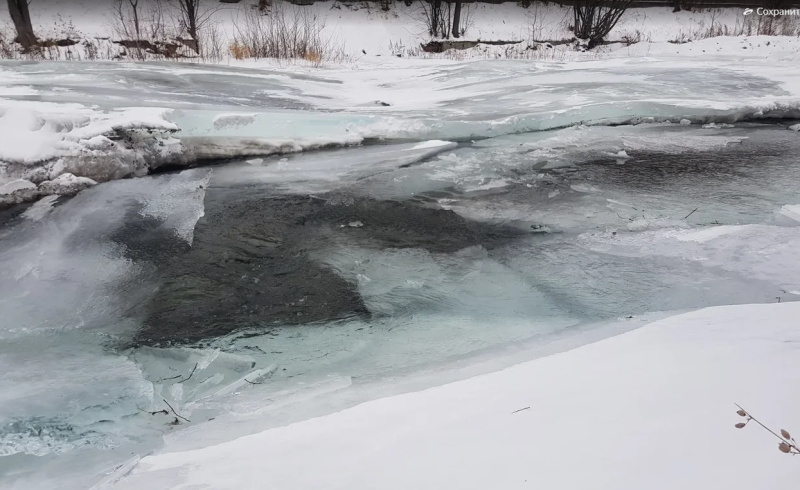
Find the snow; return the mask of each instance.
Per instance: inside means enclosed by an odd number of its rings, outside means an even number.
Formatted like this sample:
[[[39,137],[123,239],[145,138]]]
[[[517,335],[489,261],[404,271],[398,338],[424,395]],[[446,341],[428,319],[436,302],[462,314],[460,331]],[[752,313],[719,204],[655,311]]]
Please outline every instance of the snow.
[[[419,44],[427,40],[423,9],[416,3],[410,6],[395,1],[387,12],[375,3],[318,2],[310,6],[300,7],[322,22],[321,38],[340,48],[351,59],[360,61],[379,58],[428,55],[420,52]],[[671,7],[629,8],[609,36],[610,41],[636,42],[640,44],[676,42],[675,46],[689,45],[713,33],[751,34],[758,21],[745,19],[740,8],[713,9],[673,12]],[[463,8],[462,23],[466,30],[461,40],[521,41],[527,46],[534,41],[560,41],[574,37],[568,27],[573,20],[569,7],[535,2],[526,9],[513,2],[501,4],[466,3]],[[34,28],[44,38],[85,38],[96,42],[96,38],[116,38],[111,27],[113,22],[111,8],[99,8],[92,0],[53,0],[30,7]],[[211,16],[220,33],[224,52],[250,5],[246,2],[225,5]],[[504,52],[507,46],[483,46],[470,52],[449,53],[451,57],[490,56]],[[4,4],[0,6],[0,17],[8,19],[7,8]],[[111,45],[100,49],[118,52],[120,47]],[[784,34],[792,34],[791,24]],[[555,56],[566,56],[563,51]],[[73,46],[72,53],[80,50]]]
[[[75,194],[86,188],[90,187],[98,183],[94,180],[84,177],[77,177],[70,173],[63,173],[53,180],[44,182],[39,185],[39,190],[45,194],[52,195],[70,195]]]
[[[791,459],[779,453],[774,437],[753,424],[740,431],[732,426],[739,421],[734,403],[739,403],[771,427],[792,430],[797,396],[788,388],[800,382],[795,343],[800,340],[795,321],[800,313],[800,303],[710,308],[665,319],[609,339],[493,373],[426,390],[373,401],[337,413],[273,429],[196,450],[169,452],[169,448],[143,459],[111,488],[318,489],[391,489],[580,488],[603,489],[636,488],[668,489],[683,488],[777,489],[793,485],[799,472]]]
[[[0,62],[0,204],[40,199],[0,232],[2,297],[5,381],[2,426],[24,420],[4,433],[3,449],[23,463],[9,481],[12,488],[86,487],[106,472],[98,488],[677,488],[778,488],[796,481],[799,474],[762,431],[733,429],[733,402],[739,402],[772,424],[793,423],[791,386],[797,383],[795,303],[706,309],[650,324],[642,329],[589,345],[590,341],[638,327],[663,311],[742,302],[798,299],[798,217],[796,171],[783,155],[793,134],[753,128],[751,121],[778,118],[797,131],[800,114],[800,40],[795,36],[704,36],[708,28],[740,25],[740,9],[671,13],[669,8],[631,9],[610,38],[641,37],[643,42],[608,44],[588,53],[532,41],[569,39],[569,9],[557,6],[469,5],[467,40],[514,40],[515,44],[423,55],[417,46],[426,39],[418,8],[396,4],[389,12],[323,1],[309,8],[327,20],[323,35],[343,44],[347,57],[340,64],[227,59],[216,65],[185,63]],[[142,216],[191,246],[209,187],[235,194],[250,186],[278,194],[341,194],[357,198],[435,201],[463,217],[530,230],[530,237],[491,251],[477,245],[448,255],[413,249],[377,249],[342,243],[313,257],[352,283],[380,322],[359,320],[274,331],[248,339],[224,339],[235,353],[210,346],[110,352],[107,338],[125,339],[137,325],[125,313],[157,288],[154,268],[110,239],[124,222]],[[106,12],[87,3],[56,0],[31,6],[36,27],[68,16],[83,36],[108,36]],[[140,410],[161,410],[161,395],[198,424],[170,429],[165,448],[147,457],[165,430]],[[164,165],[185,165],[228,157],[225,164],[136,179]],[[332,233],[367,234],[371,222],[346,219]],[[704,167],[713,156],[765,149],[720,167]],[[538,358],[562,333],[575,350]],[[184,384],[162,382],[194,367],[203,375]],[[643,181],[623,187],[615,176],[639,172]],[[235,18],[247,2],[219,13]],[[602,328],[591,322],[634,317]],[[672,167],[683,169],[655,184]]]
[[[17,191],[24,190],[35,189],[36,185],[26,180],[21,179],[17,179],[6,183],[0,186],[0,195],[6,195],[11,194]]]

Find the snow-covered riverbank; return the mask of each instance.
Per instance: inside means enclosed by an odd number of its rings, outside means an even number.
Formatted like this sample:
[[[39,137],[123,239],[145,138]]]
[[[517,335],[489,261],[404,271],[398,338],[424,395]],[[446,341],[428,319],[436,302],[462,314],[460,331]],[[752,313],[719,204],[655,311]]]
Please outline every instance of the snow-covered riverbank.
[[[735,431],[734,401],[772,424],[798,429],[791,410],[798,373],[794,344],[800,282],[798,203],[800,179],[800,39],[789,36],[714,37],[675,45],[675,22],[644,43],[606,45],[590,53],[559,45],[527,59],[507,59],[497,46],[434,59],[399,57],[380,41],[397,36],[419,41],[407,17],[357,28],[364,11],[345,11],[330,24],[358,40],[344,65],[241,60],[219,64],[94,62],[0,62],[0,342],[0,486],[16,490],[110,488],[442,488],[778,488],[798,480],[795,466],[761,430]],[[480,22],[492,36],[510,35],[508,4]],[[702,310],[643,326],[675,311]]]
[[[271,67],[245,62],[236,67],[160,63],[142,64],[102,63],[0,64],[0,203],[28,201],[51,193],[72,193],[95,182],[144,175],[165,165],[186,165],[209,159],[265,155],[361,144],[367,141],[439,139],[461,141],[578,125],[637,124],[647,122],[706,124],[770,118],[800,118],[800,41],[794,38],[765,36],[745,38],[714,38],[688,44],[648,43],[623,48],[604,59],[568,62],[411,60],[391,58],[366,60],[356,65],[320,70],[298,67]],[[63,174],[85,179],[80,186],[62,186],[56,179]]]
[[[612,338],[493,373],[427,390],[369,402],[338,413],[277,428],[197,450],[170,452],[170,447],[145,458],[114,486],[109,479],[109,488],[126,489],[364,489],[495,489],[537,488],[560,489],[671,489],[678,488],[775,489],[791,487],[800,474],[793,458],[778,452],[776,438],[753,424],[742,430],[733,428],[740,421],[733,403],[738,403],[775,429],[800,430],[795,409],[800,399],[795,388],[800,382],[798,359],[800,303],[710,308],[669,318]]]

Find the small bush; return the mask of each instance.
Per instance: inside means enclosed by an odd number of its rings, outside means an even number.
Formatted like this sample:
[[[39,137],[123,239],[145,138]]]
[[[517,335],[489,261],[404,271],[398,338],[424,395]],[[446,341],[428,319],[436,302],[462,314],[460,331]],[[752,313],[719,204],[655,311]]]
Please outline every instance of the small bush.
[[[246,59],[252,57],[249,47],[243,44],[236,42],[232,42],[229,47],[229,51],[232,57],[238,60]]]
[[[621,17],[631,5],[632,0],[577,0],[573,6],[573,31],[577,39],[587,40],[589,50],[601,43],[615,26]]]
[[[630,46],[637,43],[641,42],[646,39],[641,31],[637,29],[633,32],[626,32],[621,35],[621,40],[626,46]]]
[[[243,57],[283,59],[303,59],[318,65],[324,60],[338,61],[344,58],[343,47],[334,47],[330,39],[323,38],[321,33],[326,23],[306,8],[295,6],[289,6],[275,1],[269,8],[269,12],[265,15],[256,8],[245,14],[242,22],[237,22],[234,26],[234,40],[231,54],[237,57],[236,53]]]
[[[309,51],[305,53],[304,58],[305,60],[315,64],[320,64],[322,60],[322,56],[320,53],[313,51]]]

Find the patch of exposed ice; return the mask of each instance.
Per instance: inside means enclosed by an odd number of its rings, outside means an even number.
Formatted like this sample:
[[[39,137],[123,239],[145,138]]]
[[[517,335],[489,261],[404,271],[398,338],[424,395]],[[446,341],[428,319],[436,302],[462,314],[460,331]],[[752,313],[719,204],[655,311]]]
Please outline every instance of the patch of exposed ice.
[[[140,214],[162,220],[166,226],[174,230],[177,235],[191,245],[193,240],[193,234],[196,223],[204,214],[204,196],[211,177],[212,169],[193,169],[184,171],[176,178],[165,181],[154,181],[153,185],[161,186],[158,193],[148,200],[140,210]]]
[[[663,133],[657,137],[640,135],[626,135],[622,137],[625,147],[632,150],[651,151],[657,151],[676,154],[691,151],[701,151],[724,147],[732,143],[740,143],[748,138],[741,136],[709,136],[685,134],[686,133],[675,134],[671,137],[667,134]]]
[[[596,187],[587,183],[581,184],[574,184],[569,187],[574,191],[582,193],[595,193],[601,190]]]
[[[60,196],[56,195],[51,195],[42,198],[36,202],[22,214],[23,218],[33,221],[38,221],[45,217],[52,209],[54,204]]]
[[[688,242],[705,243],[723,236],[741,232],[746,226],[721,225],[702,229],[683,230],[670,233],[670,236],[679,241]]]
[[[433,148],[448,146],[449,147],[453,147],[457,146],[455,143],[447,141],[439,140],[430,140],[418,144],[414,146],[407,149],[408,150],[415,150]]]
[[[784,205],[779,212],[779,214],[796,222],[800,223],[800,205]]]

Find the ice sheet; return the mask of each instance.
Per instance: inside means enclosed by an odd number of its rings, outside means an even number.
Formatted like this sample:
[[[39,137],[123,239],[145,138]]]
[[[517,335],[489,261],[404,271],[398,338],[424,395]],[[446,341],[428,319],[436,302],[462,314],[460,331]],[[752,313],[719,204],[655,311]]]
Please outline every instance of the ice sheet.
[[[0,162],[0,185],[14,179],[26,179],[37,185],[66,172],[100,181],[145,173],[165,164],[185,164],[196,160],[253,155],[259,156],[396,139],[461,141],[581,125],[601,125],[650,122],[729,123],[745,119],[800,117],[800,92],[796,65],[786,65],[779,76],[760,76],[732,69],[724,60],[709,61],[703,70],[683,70],[683,61],[651,59],[617,59],[601,65],[595,62],[553,63],[485,62],[378,69],[370,77],[359,71],[331,70],[312,76],[285,69],[264,70],[161,64],[140,65],[83,63],[78,73],[69,62],[47,65],[7,63],[0,66],[0,85],[8,88],[0,100]],[[680,148],[708,145],[708,136],[698,135],[673,144]],[[654,142],[625,141],[630,148],[642,148]],[[179,89],[191,83],[191,92]]]

